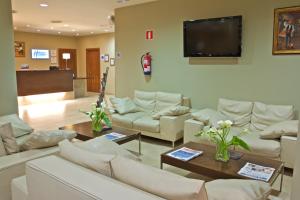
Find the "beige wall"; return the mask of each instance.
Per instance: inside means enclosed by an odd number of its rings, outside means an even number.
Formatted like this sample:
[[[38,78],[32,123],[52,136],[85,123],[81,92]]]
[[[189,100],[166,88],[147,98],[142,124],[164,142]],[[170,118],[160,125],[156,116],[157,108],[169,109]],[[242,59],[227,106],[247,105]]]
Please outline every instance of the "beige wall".
[[[273,23],[274,8],[298,5],[299,1],[291,0],[253,0],[249,1],[233,0],[181,0],[161,0],[151,3],[117,9],[115,13],[116,17],[116,52],[121,52],[121,59],[117,59],[116,72],[116,96],[132,96],[134,89],[153,90],[158,90],[182,93],[192,98],[193,107],[197,108],[210,107],[215,108],[219,97],[225,97],[234,99],[255,100],[275,104],[294,104],[299,111],[300,107],[300,94],[298,90],[300,83],[299,75],[300,71],[300,55],[272,56],[272,49]],[[191,59],[183,57],[183,21],[190,19],[210,18],[234,15],[243,15],[243,54],[241,58],[237,59],[213,58],[197,58]],[[140,64],[140,56],[149,50],[153,56],[153,74],[150,81],[145,81]],[[148,28],[154,30],[154,41],[145,41],[145,32]]]
[[[79,63],[78,63],[81,67],[78,72],[78,76],[86,77],[86,49],[89,48],[100,48],[100,54],[109,54],[110,58],[114,58],[115,50],[115,45],[114,34],[112,33],[108,33],[106,34],[101,34],[93,36],[80,37],[78,40],[78,57]],[[106,92],[110,94],[114,94],[115,92],[115,66],[111,67],[109,62],[105,62],[101,61],[101,74],[105,71],[106,67],[110,67],[107,82],[107,85]]]
[[[21,41],[25,42],[25,57],[17,57],[16,60],[16,69],[20,69],[21,64],[29,64],[31,70],[32,69],[49,69],[50,64],[51,66],[50,60],[37,60],[31,59],[31,49],[33,48],[48,49],[52,49],[56,50],[59,48],[64,48],[77,49],[77,38],[72,36],[60,36],[44,34],[31,33],[21,32],[15,31],[14,33],[15,41]]]
[[[17,113],[18,109],[17,103],[16,80],[16,75],[15,70],[13,42],[13,31],[11,9],[12,11],[11,4],[11,0],[1,0],[0,3],[0,62],[0,115],[8,114]]]

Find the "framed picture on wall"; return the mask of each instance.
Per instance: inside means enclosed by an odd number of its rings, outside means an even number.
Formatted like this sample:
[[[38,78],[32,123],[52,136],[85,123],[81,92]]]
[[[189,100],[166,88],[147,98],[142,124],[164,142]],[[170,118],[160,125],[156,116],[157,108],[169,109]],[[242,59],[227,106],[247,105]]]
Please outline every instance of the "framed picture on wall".
[[[300,54],[300,6],[296,6],[298,7],[279,8],[274,10],[274,24],[273,45],[273,54],[275,55],[286,54]]]
[[[115,58],[110,58],[110,66],[115,66]]]
[[[104,56],[104,62],[109,62],[109,56],[110,55],[106,54]]]
[[[15,57],[25,57],[25,42],[17,41],[14,42],[15,53]]]

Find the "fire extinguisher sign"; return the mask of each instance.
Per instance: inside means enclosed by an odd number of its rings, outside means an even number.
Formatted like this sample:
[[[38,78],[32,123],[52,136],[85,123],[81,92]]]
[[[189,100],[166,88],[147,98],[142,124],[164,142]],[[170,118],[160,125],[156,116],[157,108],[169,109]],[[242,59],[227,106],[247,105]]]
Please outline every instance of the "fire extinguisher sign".
[[[153,40],[153,31],[152,30],[148,30],[147,32],[146,30],[146,40]]]

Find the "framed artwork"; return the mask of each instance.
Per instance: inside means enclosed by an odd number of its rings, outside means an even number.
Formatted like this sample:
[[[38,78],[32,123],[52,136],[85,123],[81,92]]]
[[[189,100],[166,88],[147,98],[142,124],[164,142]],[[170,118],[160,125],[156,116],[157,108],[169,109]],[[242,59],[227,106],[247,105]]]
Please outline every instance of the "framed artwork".
[[[110,66],[115,66],[115,58],[110,58]]]
[[[279,8],[274,10],[274,24],[273,45],[273,54],[275,55],[286,54],[300,54],[300,6],[296,6],[298,7]]]
[[[15,53],[15,57],[25,57],[25,42],[15,41],[14,43]]]
[[[109,62],[109,56],[110,55],[106,54],[104,56],[104,62]]]

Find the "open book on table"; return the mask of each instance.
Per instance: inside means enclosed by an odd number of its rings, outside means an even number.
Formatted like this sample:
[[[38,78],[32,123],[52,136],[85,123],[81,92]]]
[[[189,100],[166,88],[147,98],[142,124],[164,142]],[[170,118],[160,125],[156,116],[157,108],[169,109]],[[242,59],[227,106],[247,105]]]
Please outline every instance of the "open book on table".
[[[182,148],[175,150],[167,154],[168,156],[184,161],[188,161],[202,154],[204,152],[202,151],[194,150],[186,147],[182,147]]]
[[[274,168],[261,166],[256,164],[251,163],[247,162],[244,167],[240,169],[241,170],[237,173],[240,175],[257,180],[259,180],[263,181],[268,182],[272,176],[275,170]]]

